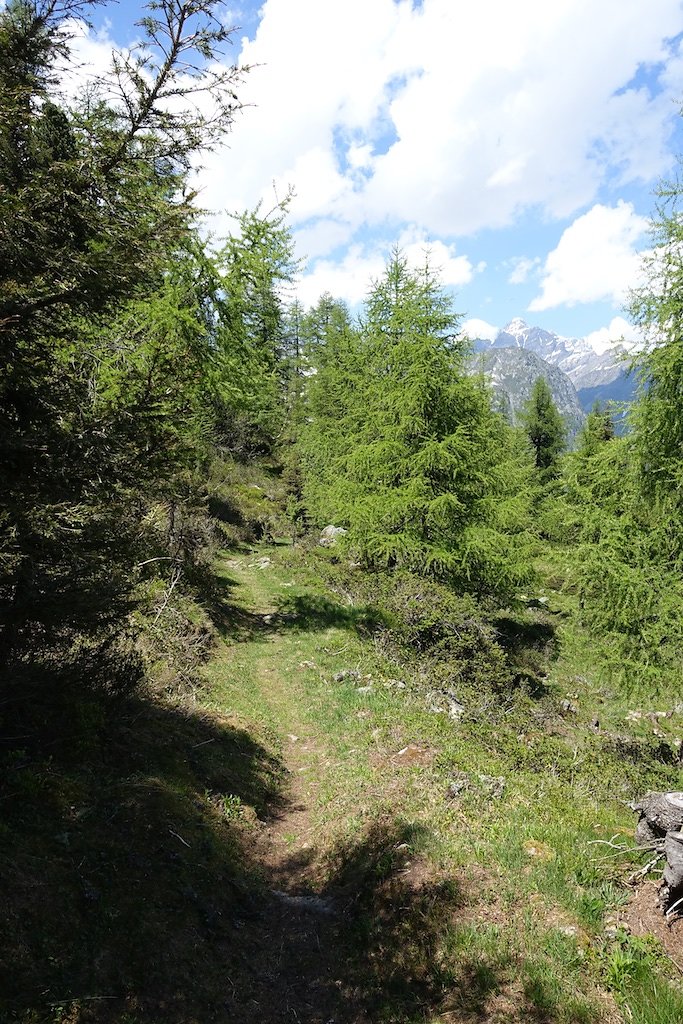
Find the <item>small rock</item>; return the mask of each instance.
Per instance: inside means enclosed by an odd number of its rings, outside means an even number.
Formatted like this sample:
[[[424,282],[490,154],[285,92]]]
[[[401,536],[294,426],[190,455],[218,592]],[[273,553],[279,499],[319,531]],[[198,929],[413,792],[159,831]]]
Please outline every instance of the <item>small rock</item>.
[[[356,692],[362,694],[366,694],[372,692],[374,686],[370,685],[356,688]]]
[[[472,782],[471,778],[466,773],[461,772],[450,782],[447,788],[446,794],[448,799],[457,799],[461,794],[463,792],[471,788]]]
[[[299,663],[299,667],[304,669],[311,670],[317,670],[317,666],[313,662],[309,661],[304,661]]]
[[[465,707],[459,701],[450,701],[448,705],[448,715],[451,720],[455,721],[459,721],[465,713]]]
[[[358,680],[362,677],[357,670],[345,669],[334,674],[333,678],[335,682],[342,682],[348,679],[351,680]]]
[[[500,799],[503,794],[505,786],[505,777],[494,777],[484,774],[479,774],[479,780],[486,789],[488,789],[490,797],[494,799]]]
[[[566,699],[561,701],[561,708],[564,713],[574,715],[578,713],[578,707],[570,700]]]

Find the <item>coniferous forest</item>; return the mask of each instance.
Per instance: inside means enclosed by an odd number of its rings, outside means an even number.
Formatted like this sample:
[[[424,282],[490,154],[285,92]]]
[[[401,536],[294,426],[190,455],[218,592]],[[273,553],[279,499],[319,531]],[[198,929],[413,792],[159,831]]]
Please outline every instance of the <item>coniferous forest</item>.
[[[288,223],[288,200],[235,213],[229,238],[209,236],[192,171],[231,131],[249,68],[218,65],[232,41],[218,0],[154,0],[144,11],[139,49],[115,55],[108,79],[92,83],[71,104],[60,99],[64,76],[76,73],[70,35],[93,6],[86,0],[10,0],[0,12],[0,520],[2,527],[0,602],[0,873],[5,913],[0,972],[0,1019],[17,1023],[280,1021],[634,1022],[668,1024],[683,1020],[675,883],[665,919],[654,894],[664,864],[661,843],[637,841],[632,804],[649,791],[680,791],[683,654],[683,365],[679,180],[660,185],[643,285],[630,298],[630,315],[649,342],[637,357],[638,398],[626,411],[596,406],[572,449],[547,384],[539,378],[519,427],[496,412],[488,382],[471,370],[461,317],[428,257],[417,272],[397,247],[357,313],[329,293],[308,309],[295,298],[299,268]],[[639,933],[627,906],[646,907],[662,925]]]

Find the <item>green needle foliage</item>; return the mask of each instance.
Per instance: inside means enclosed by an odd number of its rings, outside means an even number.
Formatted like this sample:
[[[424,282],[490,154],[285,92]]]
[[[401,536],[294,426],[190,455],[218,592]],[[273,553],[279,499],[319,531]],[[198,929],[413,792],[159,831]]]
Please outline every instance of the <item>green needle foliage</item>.
[[[501,466],[500,453],[506,450],[509,432],[502,419],[491,412],[489,395],[482,382],[465,373],[465,348],[456,338],[458,320],[451,303],[428,266],[419,274],[410,270],[402,254],[396,251],[369,295],[359,330],[352,330],[341,309],[329,303],[317,312],[324,329],[316,335],[313,349],[317,372],[310,384],[310,422],[303,441],[309,480],[306,489],[315,518],[345,525],[352,548],[366,565],[378,568],[400,566],[482,590],[512,588],[526,575],[506,538],[497,528],[496,500],[519,483],[519,459],[513,458]]]
[[[57,61],[69,63],[69,25],[87,16],[89,3],[12,0],[0,14],[0,470],[5,481],[1,498],[0,656],[10,665],[65,661],[86,644],[110,651],[127,629],[143,564],[157,570],[184,559],[190,548],[180,541],[178,503],[193,507],[187,480],[206,456],[207,421],[226,400],[225,373],[230,345],[221,309],[217,273],[200,250],[187,180],[190,159],[228,130],[238,103],[234,90],[243,73],[236,68],[214,71],[230,34],[218,19],[216,0],[154,0],[141,24],[144,40],[136,50],[114,56],[111,76],[100,91],[90,90],[75,110],[57,104],[52,91]],[[163,500],[166,529],[148,529],[152,506]],[[203,93],[204,104],[187,103]]]
[[[557,476],[559,471],[558,459],[565,447],[566,430],[561,416],[555,405],[550,389],[545,379],[539,377],[534,383],[529,401],[523,415],[523,424],[534,452],[535,464],[542,481],[547,482]]]

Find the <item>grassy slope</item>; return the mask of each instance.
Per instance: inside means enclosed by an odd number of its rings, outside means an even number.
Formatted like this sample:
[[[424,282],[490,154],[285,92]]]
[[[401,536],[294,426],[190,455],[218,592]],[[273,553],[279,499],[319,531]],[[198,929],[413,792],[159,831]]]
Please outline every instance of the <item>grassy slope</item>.
[[[560,653],[541,689],[493,706],[486,694],[470,702],[460,723],[433,711],[427,686],[387,659],[365,627],[365,612],[324,588],[312,561],[286,548],[261,549],[223,561],[226,600],[222,645],[206,671],[207,689],[199,704],[131,704],[101,722],[85,751],[61,734],[50,759],[18,754],[7,786],[2,868],[12,899],[5,938],[2,1019],[30,1022],[268,1021],[337,1021],[577,1022],[622,1020],[619,1005],[641,1024],[672,1024],[683,1019],[683,997],[661,977],[673,971],[656,947],[623,934],[604,940],[604,914],[618,912],[626,897],[621,881],[639,862],[595,840],[630,843],[635,819],[625,803],[647,788],[679,787],[677,770],[619,740],[628,705],[596,683],[595,651],[571,622],[571,598],[550,591],[551,620],[560,623]],[[653,725],[647,718],[629,725],[649,750]],[[451,799],[448,785],[467,779],[468,787]],[[674,730],[675,718],[655,726]]]

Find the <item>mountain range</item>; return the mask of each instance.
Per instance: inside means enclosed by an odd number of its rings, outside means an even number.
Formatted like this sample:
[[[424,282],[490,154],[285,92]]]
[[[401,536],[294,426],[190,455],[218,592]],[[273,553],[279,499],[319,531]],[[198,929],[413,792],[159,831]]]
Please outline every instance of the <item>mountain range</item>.
[[[530,326],[522,318],[515,318],[497,333],[494,339],[471,338],[475,353],[490,353],[495,350],[510,349],[522,349],[539,357],[551,366],[561,370],[570,380],[576,390],[580,407],[585,412],[589,412],[596,400],[605,403],[609,401],[631,401],[635,390],[635,377],[628,372],[628,350],[624,345],[616,344],[605,351],[598,351],[588,340],[581,338],[568,338],[536,326]]]
[[[570,447],[585,422],[585,414],[580,405],[575,387],[566,373],[543,359],[531,350],[508,347],[479,352],[473,355],[470,364],[473,373],[483,373],[491,385],[494,396],[494,406],[512,425],[520,425],[521,416],[530,398],[535,381],[540,377],[546,380],[557,408],[563,418],[566,429],[566,439]]]

